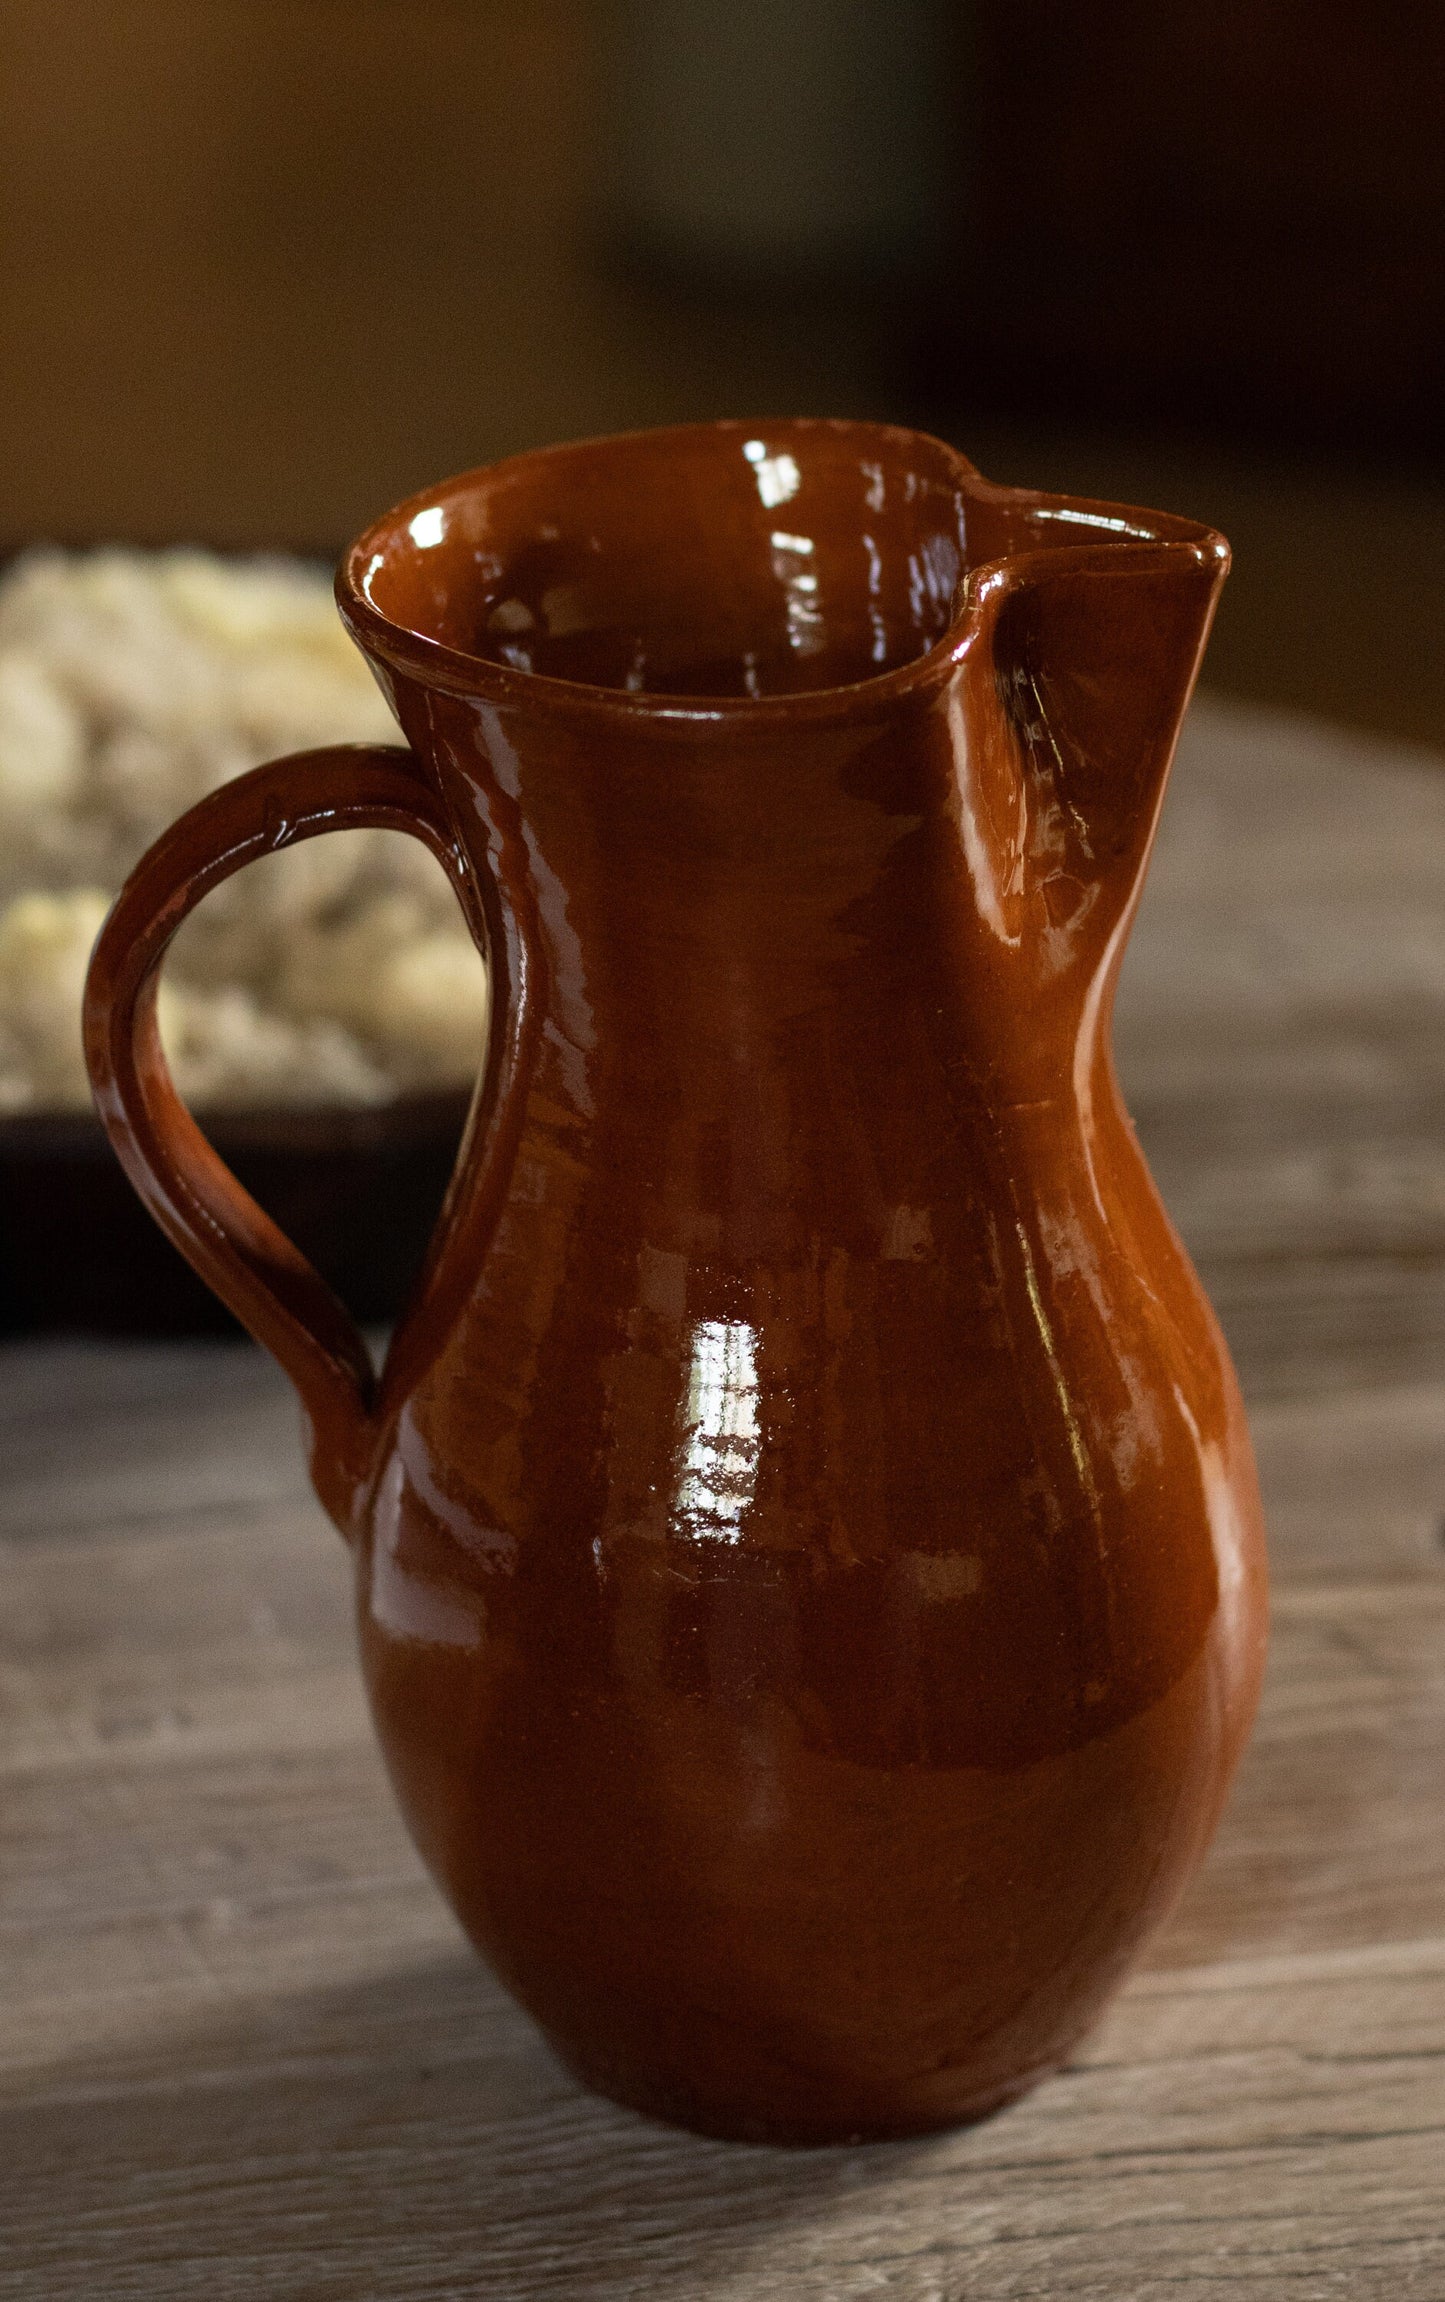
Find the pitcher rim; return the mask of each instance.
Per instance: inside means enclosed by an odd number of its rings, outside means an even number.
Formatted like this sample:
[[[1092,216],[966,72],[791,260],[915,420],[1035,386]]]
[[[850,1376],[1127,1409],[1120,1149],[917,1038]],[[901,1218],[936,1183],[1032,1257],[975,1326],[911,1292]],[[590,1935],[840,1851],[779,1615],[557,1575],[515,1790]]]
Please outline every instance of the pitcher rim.
[[[1034,578],[1042,567],[1079,572],[1091,560],[1101,568],[1142,573],[1150,562],[1187,553],[1198,562],[1228,565],[1230,548],[1219,530],[1157,509],[989,481],[960,449],[929,432],[866,418],[728,418],[633,429],[553,443],[462,470],[406,496],[370,523],[343,553],[334,582],[340,617],[362,651],[428,687],[500,704],[530,701],[590,718],[740,727],[854,715],[866,705],[893,706],[915,690],[941,687],[974,640],[985,599]],[[698,696],[634,690],[518,668],[450,645],[397,622],[374,604],[365,587],[385,549],[420,513],[516,468],[646,441],[660,444],[722,434],[802,436],[823,431],[857,434],[861,442],[917,447],[943,459],[964,496],[1033,509],[1040,517],[1076,522],[1089,532],[1076,544],[1044,544],[992,558],[963,570],[947,627],[928,649],[904,663],[851,681],[781,694]]]

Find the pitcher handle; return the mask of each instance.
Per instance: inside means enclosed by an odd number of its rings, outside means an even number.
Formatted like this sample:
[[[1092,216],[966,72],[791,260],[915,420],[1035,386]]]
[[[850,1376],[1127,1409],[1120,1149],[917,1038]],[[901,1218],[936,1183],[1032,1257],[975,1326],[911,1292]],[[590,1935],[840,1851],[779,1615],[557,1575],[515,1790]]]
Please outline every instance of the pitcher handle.
[[[110,910],[92,956],[83,1007],[86,1053],[98,1114],[133,1186],[171,1241],[292,1379],[309,1425],[311,1475],[321,1501],[344,1533],[351,1533],[374,1451],[376,1379],[364,1340],[351,1317],[316,1270],[242,1186],[209,1143],[176,1092],[161,1044],[156,1011],[157,980],[166,951],[182,921],[210,890],[262,855],[340,828],[383,828],[404,831],[427,845],[462,895],[467,869],[441,800],[409,750],[346,744],[295,754],[224,783],[181,817],[145,854]]]

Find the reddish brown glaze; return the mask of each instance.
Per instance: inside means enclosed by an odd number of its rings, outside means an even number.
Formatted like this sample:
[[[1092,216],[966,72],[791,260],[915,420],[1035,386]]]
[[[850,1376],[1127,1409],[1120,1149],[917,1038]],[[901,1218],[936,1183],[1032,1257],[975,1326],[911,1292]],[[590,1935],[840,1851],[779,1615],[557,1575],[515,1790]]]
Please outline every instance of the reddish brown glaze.
[[[157,1218],[294,1377],[309,1415],[316,1486],[354,1546],[364,1664],[382,1745],[415,1838],[474,1940],[583,2078],[639,2108],[716,2133],[808,2141],[910,2132],[983,2114],[1064,2057],[1179,1892],[1211,1832],[1254,1710],[1265,1634],[1261,1528],[1245,1424],[1219,1332],[1149,1180],[1113,1078],[1109,1008],[1176,734],[1228,555],[1220,538],[1180,520],[993,487],[939,442],[879,426],[717,425],[550,450],[446,483],[389,514],[347,555],[340,605],[395,706],[413,753],[326,753],[265,768],[203,801],[147,857],[101,936],[89,989],[88,1042],[102,1116]],[[165,1079],[149,990],[169,935],[198,894],[262,849],[355,821],[414,829],[450,868],[495,975],[494,1049],[428,1268],[375,1389],[348,1318],[209,1152]]]

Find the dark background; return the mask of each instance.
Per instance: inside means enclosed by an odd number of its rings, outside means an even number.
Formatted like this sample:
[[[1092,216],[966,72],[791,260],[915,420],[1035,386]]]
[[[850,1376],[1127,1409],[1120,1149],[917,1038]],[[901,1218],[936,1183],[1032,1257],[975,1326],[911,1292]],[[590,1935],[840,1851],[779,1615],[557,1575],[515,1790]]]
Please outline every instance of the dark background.
[[[868,413],[921,422],[954,438],[993,476],[1162,505],[1216,522],[1238,554],[1208,669],[1215,685],[1429,741],[1445,740],[1445,460],[1441,457],[1445,11],[1387,0],[769,0],[0,0],[0,549],[42,536],[337,548],[368,516],[440,473],[562,436],[710,414]]]

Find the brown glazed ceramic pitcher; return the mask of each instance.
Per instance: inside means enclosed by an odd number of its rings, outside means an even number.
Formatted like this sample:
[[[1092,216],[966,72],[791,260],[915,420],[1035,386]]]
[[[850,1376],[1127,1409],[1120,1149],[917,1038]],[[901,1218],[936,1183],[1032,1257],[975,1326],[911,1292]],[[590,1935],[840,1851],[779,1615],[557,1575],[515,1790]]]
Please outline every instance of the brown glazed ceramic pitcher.
[[[583,2080],[639,2109],[719,2135],[811,2141],[908,2133],[983,2115],[1066,2057],[1180,1891],[1210,1836],[1254,1711],[1264,1643],[1263,1543],[1246,1427],[1221,1336],[1146,1171],[1111,1068],[1110,1004],[1180,722],[1228,555],[1221,538],[1184,520],[993,486],[938,441],[865,423],[705,425],[560,448],[453,479],[391,512],[349,551],[338,596],[411,748],[312,751],[219,788],[154,846],[115,905],[93,961],[86,1026],[97,1099],[118,1153],[161,1225],[293,1378],[307,1414],[315,1487],[353,1548],[364,1672],[385,1757],[415,1840],[475,1943]],[[427,1264],[377,1380],[348,1315],[207,1146],[168,1080],[154,1021],[157,970],[180,919],[218,882],[267,850],[353,825],[390,825],[424,839],[451,875],[495,985],[491,1054]]]

